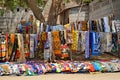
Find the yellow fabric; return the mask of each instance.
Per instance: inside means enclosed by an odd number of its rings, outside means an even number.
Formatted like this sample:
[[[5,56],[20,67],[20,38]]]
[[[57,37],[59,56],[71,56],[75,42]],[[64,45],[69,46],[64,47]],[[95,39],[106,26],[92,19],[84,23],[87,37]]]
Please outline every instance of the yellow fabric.
[[[70,28],[70,24],[68,24],[64,25],[65,28],[68,29]]]
[[[78,40],[78,31],[74,31],[73,30],[72,35],[73,42],[71,47],[72,51],[76,51],[77,50]]]

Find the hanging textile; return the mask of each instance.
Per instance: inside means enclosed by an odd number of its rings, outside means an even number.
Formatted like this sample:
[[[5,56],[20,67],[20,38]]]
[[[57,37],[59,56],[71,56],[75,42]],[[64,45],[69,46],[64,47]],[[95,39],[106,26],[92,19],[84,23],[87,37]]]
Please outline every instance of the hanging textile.
[[[2,34],[0,40],[0,45],[1,43],[0,48],[1,48],[0,53],[0,61],[6,61],[7,56],[8,58],[7,47],[7,37],[9,36],[5,35]]]
[[[60,38],[59,31],[53,31],[52,34],[53,41],[52,44],[53,42],[52,47],[53,53],[56,55],[60,55],[61,54],[60,45],[61,45],[60,42]]]
[[[44,48],[44,41],[42,41],[42,35],[40,34],[38,35],[39,45],[41,52],[43,52]]]
[[[73,23],[71,23],[71,32],[74,32],[75,30],[75,24]]]
[[[69,56],[68,51],[69,49],[67,43],[66,45],[65,32],[67,31],[60,31],[60,34],[61,38],[60,36],[61,46],[61,58],[64,59],[68,58]]]
[[[101,19],[100,23],[101,21],[102,32],[106,32],[105,31],[104,19],[102,17]]]
[[[19,26],[20,31],[18,32],[23,33],[23,26],[22,21],[19,25]]]
[[[66,43],[68,44],[72,44],[72,34],[71,29],[72,29],[70,24],[65,24],[67,25],[64,25],[66,31],[65,32]]]
[[[69,24],[65,24],[67,25],[64,25],[65,30],[71,30],[71,25]]]
[[[78,22],[78,31],[82,31],[82,22]]]
[[[82,45],[81,38],[81,33],[82,32],[78,31],[78,42],[77,51],[81,51],[81,46],[82,48],[81,43]]]
[[[117,48],[118,44],[117,46],[118,38],[116,33],[112,33],[112,52],[117,52],[119,50],[117,49],[118,47]]]
[[[52,50],[52,36],[50,31],[51,31],[50,25],[49,27],[48,24],[46,29],[47,35],[47,39],[44,45],[44,59],[47,60],[51,60]]]
[[[15,40],[15,34],[10,34],[9,44],[9,48],[8,51],[9,49],[8,53],[10,54],[8,54],[10,59],[11,55],[12,57],[12,53]]]
[[[9,47],[8,41],[9,35],[10,34],[6,33],[6,50],[7,48],[6,53],[6,61],[10,60],[9,59],[8,47]]]
[[[99,20],[96,20],[97,32],[101,32],[101,28],[99,22]]]
[[[106,52],[107,46],[107,40],[106,33],[104,32],[102,32],[103,37],[102,40],[102,52]]]
[[[40,28],[40,35],[44,30],[43,23],[41,23]]]
[[[31,22],[27,22],[23,25],[25,25],[25,33],[28,33],[26,34],[30,33],[30,28],[32,25],[32,23]]]
[[[34,50],[35,44],[34,46],[35,41],[34,38],[34,34],[30,34],[30,58],[34,58]]]
[[[86,21],[82,21],[82,31],[87,31],[87,22]]]
[[[64,34],[64,31],[60,31],[60,38],[61,44],[65,44],[66,42]]]
[[[81,31],[81,52],[84,52],[85,50],[85,32],[83,31]]]
[[[52,51],[52,36],[51,32],[48,32],[47,36],[48,34],[48,38],[46,42],[45,41],[44,54],[44,58],[45,60],[49,60],[50,59],[51,61]]]
[[[20,52],[20,50],[18,50],[18,40],[17,35],[12,35],[12,38],[14,38],[14,42],[12,47],[11,45],[12,48],[11,53],[9,60],[10,61],[17,61],[17,60],[20,56],[21,55],[17,52]]]
[[[64,26],[62,25],[55,25],[57,26],[52,26],[52,31],[63,31],[64,30]]]
[[[100,32],[103,32],[102,21],[101,19],[98,19],[98,23]]]
[[[71,48],[71,50],[74,51],[72,52],[77,51],[78,39],[78,31],[76,30],[72,32],[72,36],[73,42]]]
[[[85,33],[85,57],[86,59],[90,58],[90,55],[89,50],[90,52],[89,47],[89,32],[87,30]]]
[[[29,51],[30,47],[29,48],[30,44],[30,35],[29,34],[25,34],[24,37],[24,45],[25,57],[28,58],[30,57],[30,49]]]
[[[17,34],[18,40],[18,47],[20,48],[18,48],[20,52],[20,57],[18,61],[19,62],[26,62],[24,51],[24,47],[23,36],[22,34]]]
[[[37,20],[36,21],[37,32],[35,33],[39,34],[40,32],[40,22],[41,21]]]
[[[104,28],[105,32],[110,32],[110,25],[108,24],[109,22],[108,17],[103,17],[104,23]]]
[[[98,34],[98,53],[101,54],[102,54],[102,38],[104,38],[103,35],[102,31],[101,33],[100,31]]]
[[[38,34],[34,34],[34,52],[38,51],[37,50],[38,40]]]
[[[116,27],[115,22],[117,21],[113,20],[112,23],[112,33],[116,33]]]
[[[110,33],[101,33],[103,34],[102,43],[102,52],[111,52],[112,46],[112,34]]]
[[[96,21],[90,21],[90,31],[97,31],[97,25]]]
[[[91,46],[92,50],[92,55],[98,55],[98,33],[96,32],[92,32],[91,35],[91,44],[92,42]]]
[[[106,46],[107,44],[106,51],[107,52],[111,52],[112,48],[112,33],[106,33],[106,39],[107,37],[106,41],[107,39],[107,43]]]

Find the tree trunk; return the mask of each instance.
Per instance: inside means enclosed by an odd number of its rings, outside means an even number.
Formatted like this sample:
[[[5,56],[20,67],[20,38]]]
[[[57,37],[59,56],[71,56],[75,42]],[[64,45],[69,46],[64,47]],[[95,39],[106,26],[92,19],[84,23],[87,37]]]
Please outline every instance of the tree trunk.
[[[44,23],[45,21],[44,17],[42,13],[42,11],[37,5],[37,4],[36,0],[25,0],[30,9],[33,11],[35,17],[39,20]]]
[[[52,25],[56,25],[57,21],[58,14],[61,7],[62,0],[52,0],[52,3],[49,14],[47,24]]]

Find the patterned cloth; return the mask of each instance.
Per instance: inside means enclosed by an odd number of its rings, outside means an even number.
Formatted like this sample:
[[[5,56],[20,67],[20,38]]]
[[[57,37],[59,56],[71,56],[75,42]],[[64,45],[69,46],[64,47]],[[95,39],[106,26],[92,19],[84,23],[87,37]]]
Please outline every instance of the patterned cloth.
[[[87,31],[87,22],[86,21],[82,21],[82,31]]]
[[[8,57],[8,54],[7,54],[7,38],[6,37],[8,37],[6,35],[1,35],[0,42],[2,44],[0,46],[1,49],[0,49],[1,51],[0,51],[0,61],[6,61],[6,57]],[[7,55],[7,56],[6,55]]]
[[[117,48],[118,44],[117,46],[118,38],[116,33],[112,33],[112,52],[117,52],[119,50],[117,49],[118,47]]]
[[[92,40],[91,38],[92,45],[91,43],[92,51],[92,55],[98,55],[98,33],[96,32],[92,32],[91,35]]]
[[[60,55],[61,54],[60,45],[61,45],[60,42],[60,38],[59,31],[53,31],[52,34],[52,38],[53,38],[52,42],[53,40],[52,44],[53,42],[52,47],[53,53],[56,55]]]
[[[102,40],[103,36],[102,32],[99,32],[98,35],[98,53],[101,54],[102,54]]]
[[[106,33],[107,43],[107,47],[106,52],[111,52],[112,48],[112,33]]]
[[[81,33],[81,52],[84,52],[85,50],[85,32],[83,30]]]
[[[85,47],[85,57],[87,60],[90,56],[90,54],[89,50],[90,52],[89,47],[89,33],[90,32],[86,31],[85,38],[85,44],[86,42]]]
[[[52,36],[51,32],[46,33],[48,34],[48,38],[46,42],[45,41],[44,54],[44,59],[46,60],[51,59],[52,53]]]
[[[25,48],[24,46],[25,53],[25,57],[28,58],[29,58],[30,54],[30,49],[29,51],[30,46],[29,48],[30,44],[30,35],[28,34],[26,34],[24,40],[25,38],[25,43],[24,41],[25,45],[24,43]]]
[[[72,36],[73,42],[71,48],[72,51],[77,51],[78,41],[78,31],[74,31],[72,32]]]
[[[30,58],[34,58],[34,34],[30,34]]]
[[[18,44],[20,53],[20,57],[18,61],[19,62],[26,62],[24,51],[24,47],[23,36],[22,34],[17,34],[18,40]]]
[[[9,52],[8,56],[9,54],[9,59],[10,59],[13,53],[13,49],[15,40],[15,34],[10,34],[9,47],[8,51],[9,49],[8,54]]]

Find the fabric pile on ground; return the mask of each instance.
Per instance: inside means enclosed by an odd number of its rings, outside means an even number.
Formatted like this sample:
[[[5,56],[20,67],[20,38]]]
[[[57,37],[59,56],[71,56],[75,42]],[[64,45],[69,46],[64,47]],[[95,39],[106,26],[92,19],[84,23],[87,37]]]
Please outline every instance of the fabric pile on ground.
[[[83,73],[96,72],[119,72],[120,70],[120,61],[118,60],[113,60],[105,61],[107,60],[102,60],[100,61],[56,61],[55,63],[39,62],[31,61],[24,63],[16,63],[12,62],[0,63],[0,74],[1,76],[8,75],[26,76],[33,76],[41,74],[50,73],[81,73],[85,72]]]

